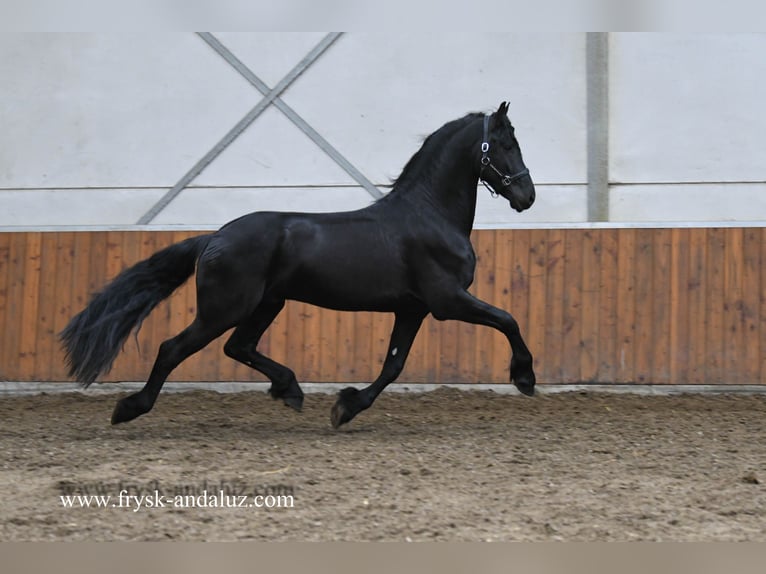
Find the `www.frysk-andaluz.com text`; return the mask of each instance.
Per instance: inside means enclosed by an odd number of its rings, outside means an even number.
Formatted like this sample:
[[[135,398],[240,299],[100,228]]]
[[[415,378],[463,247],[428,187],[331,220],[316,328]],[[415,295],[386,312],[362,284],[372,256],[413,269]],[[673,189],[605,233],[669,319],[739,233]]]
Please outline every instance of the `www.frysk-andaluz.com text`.
[[[293,508],[295,503],[294,486],[281,484],[269,485],[251,485],[242,480],[209,482],[205,481],[195,484],[161,485],[158,480],[145,483],[127,482],[108,483],[98,482],[80,484],[63,481],[59,482],[60,502],[63,508],[130,509],[136,512],[141,509],[160,508],[252,508],[258,509],[285,508]]]

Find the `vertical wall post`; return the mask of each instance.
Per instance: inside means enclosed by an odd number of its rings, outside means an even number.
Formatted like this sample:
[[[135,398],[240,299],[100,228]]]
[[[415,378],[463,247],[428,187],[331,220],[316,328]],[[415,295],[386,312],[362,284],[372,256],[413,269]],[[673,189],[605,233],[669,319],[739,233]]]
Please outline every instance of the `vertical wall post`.
[[[587,120],[586,124],[587,134],[587,212],[589,221],[607,221],[609,217],[609,92],[609,74],[608,33],[598,32],[586,33],[586,78]]]

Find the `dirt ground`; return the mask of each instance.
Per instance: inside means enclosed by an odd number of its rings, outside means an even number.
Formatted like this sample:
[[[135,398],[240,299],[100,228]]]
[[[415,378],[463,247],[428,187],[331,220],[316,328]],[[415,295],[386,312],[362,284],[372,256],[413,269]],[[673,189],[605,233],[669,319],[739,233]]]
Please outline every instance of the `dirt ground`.
[[[71,393],[0,398],[0,444],[3,448],[0,481],[0,540],[351,540],[355,541],[506,540],[628,541],[633,540],[766,540],[766,398],[762,395],[705,395],[649,396],[579,393],[540,395],[534,398],[485,392],[444,389],[422,394],[384,393],[374,406],[338,432],[328,424],[333,395],[307,394],[303,413],[296,413],[258,392],[227,394],[202,391],[163,394],[151,414],[115,428],[107,423],[118,394]],[[64,507],[61,496],[110,495],[105,507]],[[140,509],[118,497],[120,489],[145,501]]]

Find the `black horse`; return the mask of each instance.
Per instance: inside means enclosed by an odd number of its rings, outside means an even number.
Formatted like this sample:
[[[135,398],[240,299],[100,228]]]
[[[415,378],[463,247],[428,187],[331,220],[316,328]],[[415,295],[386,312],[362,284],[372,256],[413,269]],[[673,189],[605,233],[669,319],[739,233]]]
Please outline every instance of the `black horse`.
[[[473,297],[467,290],[473,280],[476,260],[469,237],[474,218],[479,180],[495,195],[500,194],[519,212],[532,206],[536,191],[507,115],[507,103],[503,102],[494,114],[472,113],[450,122],[426,138],[420,150],[409,160],[389,195],[358,211],[316,214],[268,212],[250,213],[227,224],[216,232],[181,241],[124,270],[77,314],[61,333],[70,373],[86,387],[109,369],[133,328],[137,330],[150,311],[193,275],[196,265],[197,313],[192,323],[178,335],[163,342],[145,387],[118,402],[111,418],[113,424],[131,420],[151,410],[167,377],[176,366],[228,330],[236,327],[224,348],[226,355],[263,373],[271,380],[270,394],[299,411],[304,396],[293,371],[258,352],[256,348],[260,338],[289,299],[338,310],[395,313],[395,321],[386,358],[378,379],[362,390],[343,388],[331,412],[331,423],[337,428],[371,406],[380,392],[400,374],[423,319],[430,313],[438,320],[457,320],[494,327],[506,335],[511,347],[510,377],[520,392],[533,396],[535,383],[532,356],[522,338],[517,322],[510,314]]]

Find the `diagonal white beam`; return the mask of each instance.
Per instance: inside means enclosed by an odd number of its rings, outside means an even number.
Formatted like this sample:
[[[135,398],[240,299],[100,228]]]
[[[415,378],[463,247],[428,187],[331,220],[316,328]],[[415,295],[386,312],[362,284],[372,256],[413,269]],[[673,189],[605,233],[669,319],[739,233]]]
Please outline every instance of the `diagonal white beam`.
[[[148,224],[219,155],[258,117],[317,59],[338,38],[340,34],[328,34],[272,89],[268,89],[263,93],[264,97],[209,151],[159,200],[138,220],[137,224]]]
[[[370,194],[373,198],[377,199],[383,196],[382,192],[321,135],[280,98],[273,99],[273,105],[281,111],[305,134]],[[200,37],[218,53],[249,82],[264,95],[271,93],[269,87],[213,35],[209,33],[199,33]],[[334,33],[334,38],[340,37],[341,33]],[[313,60],[306,65],[312,64]]]

